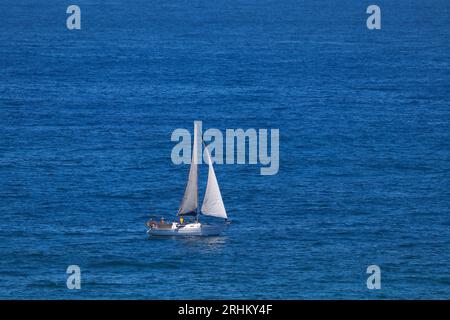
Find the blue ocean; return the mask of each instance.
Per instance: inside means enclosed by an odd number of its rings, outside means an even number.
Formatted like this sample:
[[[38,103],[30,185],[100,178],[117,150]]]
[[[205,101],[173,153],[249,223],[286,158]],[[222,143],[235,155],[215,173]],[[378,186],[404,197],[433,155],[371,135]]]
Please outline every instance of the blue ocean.
[[[421,1],[359,1],[229,0],[43,1],[0,1],[0,299],[450,299],[450,2],[443,0]],[[145,224],[151,216],[174,220],[186,185],[190,165],[173,164],[171,133],[179,127],[192,131],[194,120],[201,120],[205,129],[279,129],[279,172],[274,175],[260,175],[261,164],[219,164],[214,167],[231,224],[219,237],[148,237]],[[368,30],[366,8],[373,3],[381,8],[381,30]],[[73,3],[81,8],[81,30],[66,28],[67,7]],[[68,265],[81,267],[81,289],[69,290],[66,285]],[[367,269],[372,264],[381,269],[381,289],[367,289]],[[204,193],[207,166],[202,165],[200,196]]]

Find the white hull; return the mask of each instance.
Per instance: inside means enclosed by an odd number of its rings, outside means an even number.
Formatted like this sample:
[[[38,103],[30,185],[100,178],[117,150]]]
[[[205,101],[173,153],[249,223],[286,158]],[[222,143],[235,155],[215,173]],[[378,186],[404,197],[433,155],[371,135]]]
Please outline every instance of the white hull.
[[[150,235],[161,236],[216,236],[220,234],[225,228],[227,224],[208,224],[196,223],[180,224],[173,222],[171,227],[165,228],[151,227],[146,233]]]

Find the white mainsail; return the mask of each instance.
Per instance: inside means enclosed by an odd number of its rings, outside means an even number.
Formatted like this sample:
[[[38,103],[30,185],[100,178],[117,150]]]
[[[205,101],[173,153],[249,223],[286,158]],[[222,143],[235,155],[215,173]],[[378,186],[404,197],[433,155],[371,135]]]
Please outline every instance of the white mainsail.
[[[195,214],[198,207],[198,150],[198,129],[197,124],[198,123],[194,122],[194,138],[192,154],[191,160],[191,164],[188,181],[182,201],[177,215],[190,214]]]
[[[201,210],[202,214],[227,219],[227,214],[224,205],[219,187],[209,152],[207,147],[205,145],[205,153],[209,167],[207,185],[203,202]]]

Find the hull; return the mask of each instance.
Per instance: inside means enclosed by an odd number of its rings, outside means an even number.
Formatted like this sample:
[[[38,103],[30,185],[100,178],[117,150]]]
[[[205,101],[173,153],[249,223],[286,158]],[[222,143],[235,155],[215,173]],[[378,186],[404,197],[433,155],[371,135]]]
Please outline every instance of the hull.
[[[148,229],[147,234],[151,235],[160,236],[217,236],[226,228],[226,224],[223,225],[219,224],[205,224],[197,223],[179,224],[174,222],[170,228],[158,228],[158,226],[152,227]]]

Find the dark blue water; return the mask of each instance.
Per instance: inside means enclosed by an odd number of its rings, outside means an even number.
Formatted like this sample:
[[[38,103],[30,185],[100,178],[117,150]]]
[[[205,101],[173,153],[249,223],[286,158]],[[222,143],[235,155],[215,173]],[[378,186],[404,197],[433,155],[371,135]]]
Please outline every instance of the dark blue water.
[[[2,0],[0,12],[0,298],[162,298],[302,298],[450,298],[450,40],[450,5],[448,1],[376,1],[382,11],[382,30],[371,31],[366,28],[367,4],[359,1],[143,1],[112,1],[76,0],[82,11],[82,30],[68,31],[65,26],[67,2]],[[185,185],[189,168],[171,163],[171,132],[178,127],[192,130],[194,119],[203,120],[203,128],[280,128],[280,170],[276,176],[260,176],[259,165],[217,165],[216,172],[232,224],[223,236],[210,238],[148,239],[144,225],[150,215],[172,217],[176,213]],[[66,289],[66,267],[77,263],[82,270],[82,290]],[[380,265],[382,289],[375,292],[366,288],[366,267],[372,264]]]

